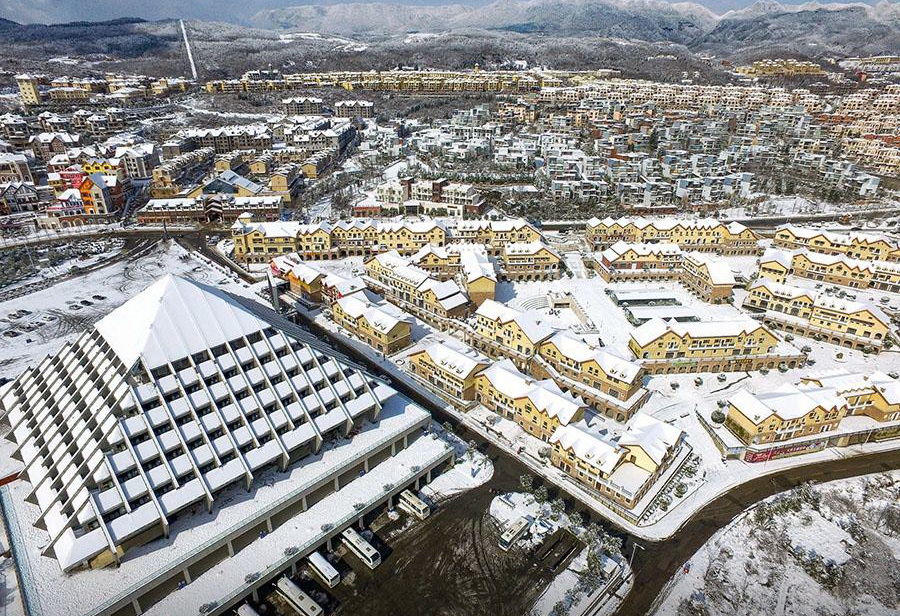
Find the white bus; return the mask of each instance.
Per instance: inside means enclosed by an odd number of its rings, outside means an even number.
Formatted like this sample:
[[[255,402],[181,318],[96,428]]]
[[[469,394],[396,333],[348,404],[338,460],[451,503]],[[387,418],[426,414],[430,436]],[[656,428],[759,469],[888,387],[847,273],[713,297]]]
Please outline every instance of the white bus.
[[[259,614],[252,606],[248,604],[244,604],[239,607],[236,612],[237,616],[259,616]]]
[[[377,550],[357,533],[352,527],[348,527],[342,534],[343,542],[347,545],[348,549],[364,562],[372,570],[381,563],[381,557]]]
[[[340,581],[340,574],[329,561],[316,550],[308,558],[309,564],[312,571],[330,588],[334,588]]]
[[[421,520],[425,519],[430,516],[431,511],[429,506],[411,491],[407,489],[402,492],[399,496],[398,503],[398,507]]]
[[[316,602],[298,587],[295,583],[285,576],[282,576],[278,581],[276,585],[278,591],[287,602],[302,616],[322,616],[325,612]]]
[[[499,546],[503,551],[508,551],[523,534],[527,531],[530,526],[529,519],[523,516],[513,521],[502,535],[499,542]]]

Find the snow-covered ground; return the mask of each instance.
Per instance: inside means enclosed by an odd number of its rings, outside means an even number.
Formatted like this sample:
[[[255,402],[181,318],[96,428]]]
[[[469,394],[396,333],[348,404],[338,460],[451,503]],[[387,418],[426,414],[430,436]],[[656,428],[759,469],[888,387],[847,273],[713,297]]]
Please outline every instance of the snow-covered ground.
[[[434,504],[483,484],[490,480],[494,473],[493,465],[488,457],[470,446],[452,432],[443,431],[434,423],[433,429],[441,433],[443,438],[453,446],[456,458],[456,462],[453,468],[444,472],[421,490],[421,495],[430,499]]]
[[[0,377],[12,378],[47,355],[55,352],[67,341],[71,340],[95,322],[142,290],[161,276],[168,274],[182,275],[233,292],[253,296],[253,290],[240,281],[229,271],[189,252],[174,242],[160,242],[148,253],[133,260],[121,260],[49,287],[0,304],[0,314],[5,315],[26,309],[29,314],[6,323],[0,322]],[[21,333],[11,337],[3,333],[11,330]]]
[[[852,614],[876,616],[899,613],[900,607],[900,586],[897,582],[900,559],[900,471],[836,481],[812,487],[804,487],[770,498],[742,514],[710,539],[673,578],[659,600],[655,613],[662,616],[689,614],[720,615]]]

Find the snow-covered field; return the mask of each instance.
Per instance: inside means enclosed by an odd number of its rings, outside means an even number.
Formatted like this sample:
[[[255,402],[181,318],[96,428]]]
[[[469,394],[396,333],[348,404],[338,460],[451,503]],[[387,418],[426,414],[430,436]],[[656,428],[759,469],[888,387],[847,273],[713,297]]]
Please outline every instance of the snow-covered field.
[[[149,253],[132,260],[122,260],[52,286],[0,304],[0,314],[11,322],[0,324],[0,377],[12,378],[47,355],[53,353],[105,315],[138,293],[158,278],[167,274],[180,275],[234,292],[252,296],[252,291],[223,268],[199,257],[171,241],[158,243]],[[28,315],[10,321],[7,314],[28,310]],[[20,334],[9,336],[4,333],[11,330]]]
[[[664,593],[655,613],[661,616],[676,614],[732,615],[851,614],[874,616],[897,614],[900,609],[900,503],[900,472],[894,471],[796,489],[771,498],[744,513],[710,539],[672,580]]]

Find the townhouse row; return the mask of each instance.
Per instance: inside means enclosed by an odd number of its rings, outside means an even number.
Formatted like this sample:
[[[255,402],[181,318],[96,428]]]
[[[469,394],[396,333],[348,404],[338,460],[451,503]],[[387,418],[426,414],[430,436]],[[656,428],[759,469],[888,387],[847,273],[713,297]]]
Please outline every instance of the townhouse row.
[[[769,248],[760,260],[758,272],[759,276],[783,284],[789,275],[821,282],[858,289],[875,289],[892,292],[900,292],[900,263],[891,261],[874,261],[851,258],[842,254],[826,254],[804,250],[793,252]]]
[[[483,303],[475,312],[472,326],[467,333],[467,342],[490,357],[510,359],[515,365],[539,378],[552,378],[564,389],[579,396],[600,412],[619,421],[627,421],[647,399],[648,393],[643,386],[643,371],[639,365],[619,356],[609,349],[592,345],[570,333],[557,330],[533,315],[490,300]]]
[[[628,244],[620,240],[593,258],[600,276],[607,282],[665,280],[676,280],[705,301],[711,303],[721,303],[730,300],[736,281],[727,264],[701,252],[684,252],[677,244],[665,243],[650,244],[642,243]]]
[[[332,223],[323,222],[312,224],[288,222],[261,223],[251,216],[240,218],[232,228],[235,258],[244,263],[265,263],[278,254],[296,252],[309,261],[367,255],[383,251],[395,250],[404,255],[412,255],[427,245],[439,247],[455,242],[483,244],[490,255],[501,255],[508,244],[532,244],[541,240],[542,236],[535,228],[523,220],[501,221],[474,220],[461,222],[451,232],[442,224],[428,218],[414,220],[386,221],[355,220]]]
[[[501,416],[513,421],[530,435],[551,445],[550,461],[553,465],[598,494],[628,509],[634,508],[676,457],[684,440],[683,431],[645,415],[636,416],[619,437],[612,437],[589,426],[585,420],[588,403],[554,379],[537,377],[521,372],[510,359],[492,362],[476,352],[439,341],[409,355],[410,369],[418,379],[457,402],[477,402]]]
[[[760,237],[756,232],[737,222],[724,223],[714,219],[686,219],[670,218],[654,220],[638,217],[613,219],[608,217],[604,219],[592,218],[587,223],[585,238],[589,246],[594,250],[602,250],[620,241],[628,243],[663,243],[676,244],[684,250],[703,252],[713,252],[725,255],[749,255],[758,254]]]
[[[872,373],[853,373],[839,369],[816,376],[806,377],[796,384],[786,384],[770,392],[754,393],[744,389],[729,397],[725,425],[744,445],[768,445],[822,435],[839,429],[845,421],[854,416],[863,416],[883,424],[900,421],[900,382],[890,376],[879,371]]]
[[[814,291],[761,278],[750,284],[743,306],[763,311],[763,320],[767,324],[787,332],[811,337],[829,343],[854,349],[877,351],[882,350],[891,333],[891,320],[879,307],[868,303],[844,299],[822,292]]]

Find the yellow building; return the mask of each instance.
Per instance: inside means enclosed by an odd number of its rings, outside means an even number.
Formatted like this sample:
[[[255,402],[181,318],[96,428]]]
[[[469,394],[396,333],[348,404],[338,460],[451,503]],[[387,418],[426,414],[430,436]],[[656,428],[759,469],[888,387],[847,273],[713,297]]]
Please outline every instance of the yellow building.
[[[386,250],[395,250],[402,254],[412,255],[425,245],[430,244],[437,246],[442,246],[446,243],[447,235],[445,229],[431,219],[421,221],[386,222],[378,224],[378,243]]]
[[[453,234],[452,241],[484,245],[489,255],[500,256],[508,243],[524,244],[541,241],[543,237],[537,229],[522,218],[507,220],[460,220]]]
[[[340,298],[332,304],[332,318],[339,325],[352,333],[376,350],[390,356],[411,344],[411,329],[413,318],[401,310],[384,301],[373,302],[363,293],[356,293]]]
[[[487,300],[476,310],[474,330],[469,337],[469,342],[492,357],[509,357],[520,367],[524,368],[530,358],[536,355],[541,344],[555,333],[554,328],[530,315],[493,300]]]
[[[685,254],[680,279],[682,284],[705,301],[711,303],[722,303],[731,299],[733,287],[736,283],[733,275],[727,264],[698,252],[689,252]]]
[[[489,362],[471,350],[458,349],[441,342],[437,342],[409,355],[410,368],[415,375],[430,386],[446,394],[454,401],[462,402],[474,400],[476,395],[476,376],[489,366]]]
[[[617,440],[586,427],[583,423],[561,426],[551,437],[551,463],[590,489],[628,509],[633,509],[648,492],[677,456],[685,437],[682,431],[642,413],[636,417]]]
[[[41,94],[39,88],[40,78],[26,74],[16,75],[16,79],[19,90],[20,101],[24,106],[37,105],[41,104]]]
[[[782,357],[774,355],[779,339],[763,325],[749,318],[730,321],[681,323],[654,318],[633,330],[629,343],[630,349],[649,373],[715,372],[758,369],[762,367],[775,367],[782,361],[789,367],[795,367],[801,358],[799,353]]]
[[[594,250],[601,250],[619,241],[630,243],[673,243],[679,245],[682,249],[703,252],[713,252],[725,255],[745,255],[758,254],[759,248],[758,243],[760,238],[754,231],[736,222],[724,223],[714,219],[690,219],[668,218],[653,220],[640,217],[626,217],[615,219],[608,217],[604,219],[593,218],[587,222],[585,239]]]
[[[371,221],[354,219],[349,221],[339,221],[333,225],[331,235],[332,246],[337,252],[340,258],[351,256],[362,256],[371,254],[379,243],[379,237],[377,225]]]
[[[580,396],[599,411],[619,421],[626,421],[645,401],[648,393],[643,387],[643,371],[640,365],[617,356],[608,350],[591,345],[567,332],[558,332],[543,341],[538,348],[538,356],[532,365],[532,373],[537,376],[554,378],[564,388]]]
[[[840,255],[830,255],[806,251],[793,254],[791,265],[791,273],[796,276],[853,288],[872,288],[894,292],[900,291],[900,263],[881,261],[865,261]]]
[[[792,254],[776,250],[770,249],[760,258],[758,275],[760,279],[765,279],[770,280],[776,283],[785,283],[791,269]]]
[[[560,258],[558,254],[540,241],[526,243],[507,243],[503,249],[502,258],[502,270],[501,275],[508,280],[547,280],[558,279],[560,275]]]
[[[744,305],[766,311],[765,323],[791,333],[809,336],[833,344],[860,349],[880,350],[890,332],[890,319],[877,307],[866,303],[847,300],[817,292],[811,292],[800,288],[760,279],[750,285]]]
[[[743,389],[729,398],[725,425],[746,445],[764,444],[792,439],[834,430],[848,411],[848,406],[834,389],[786,384],[770,392],[755,394]]]
[[[546,442],[560,426],[579,421],[583,418],[586,406],[583,401],[561,390],[555,382],[549,379],[543,380],[536,380],[520,372],[510,360],[504,359],[489,366],[475,376],[475,400],[490,410],[514,421],[528,433]]]
[[[843,254],[851,258],[872,261],[880,260],[891,261],[900,261],[900,244],[895,240],[883,236],[859,233],[843,234],[791,225],[783,225],[776,230],[772,243],[777,247],[795,250],[806,249],[813,252],[836,255]]]
[[[383,293],[388,299],[422,319],[442,329],[446,329],[451,325],[453,320],[465,318],[468,313],[469,299],[453,280],[439,281],[420,268],[411,265],[394,250],[371,257],[364,262],[367,276],[376,290]]]
[[[817,376],[804,377],[801,381],[801,385],[811,385],[835,390],[840,397],[846,401],[848,408],[848,415],[863,415],[880,422],[900,421],[900,382],[883,372],[851,373],[842,369],[836,369]]]
[[[334,225],[324,222],[305,224],[294,222],[254,222],[251,217],[240,217],[232,228],[232,236],[235,246],[234,254],[242,261],[253,263],[266,262],[275,254],[286,252],[298,252],[304,259],[313,261],[351,256],[365,256],[380,252],[394,250],[402,254],[411,254],[430,243],[440,246],[445,244],[447,235],[443,227],[431,220],[378,223],[357,220],[339,222]]]

